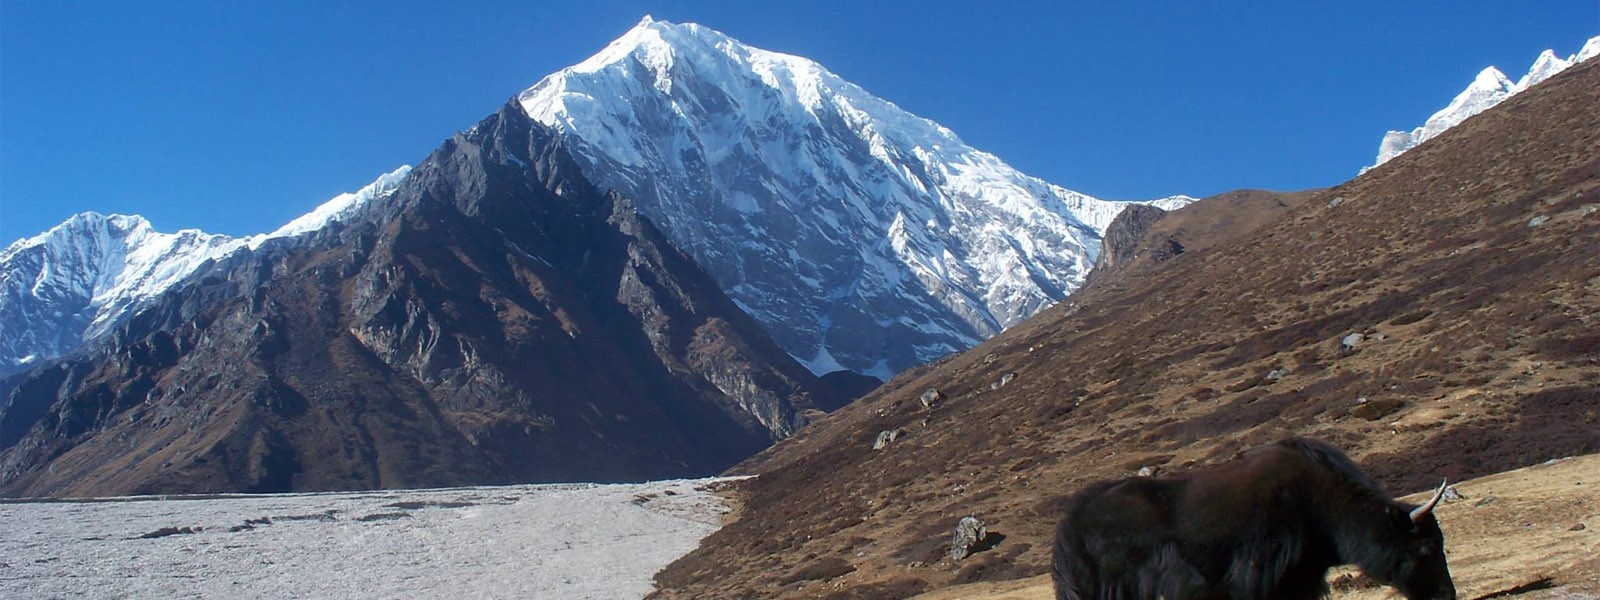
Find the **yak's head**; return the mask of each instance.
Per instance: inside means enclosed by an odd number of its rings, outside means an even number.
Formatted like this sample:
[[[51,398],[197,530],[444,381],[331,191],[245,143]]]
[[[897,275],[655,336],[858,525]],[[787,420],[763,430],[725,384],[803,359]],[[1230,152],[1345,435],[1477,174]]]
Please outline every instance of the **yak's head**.
[[[1443,535],[1433,511],[1446,489],[1442,485],[1429,501],[1419,506],[1392,504],[1387,508],[1382,531],[1377,537],[1382,548],[1368,564],[1362,565],[1364,573],[1371,578],[1395,588],[1409,600],[1456,600],[1456,591],[1448,569],[1444,548]]]

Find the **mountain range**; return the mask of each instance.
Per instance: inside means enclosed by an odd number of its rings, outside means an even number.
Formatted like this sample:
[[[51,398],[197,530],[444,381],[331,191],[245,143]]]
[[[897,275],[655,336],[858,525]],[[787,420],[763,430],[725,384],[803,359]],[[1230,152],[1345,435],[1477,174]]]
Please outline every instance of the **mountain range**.
[[[342,195],[271,233],[237,239],[190,230],[165,235],[137,216],[84,214],[0,251],[0,494],[41,495],[351,489],[566,480],[609,481],[713,474],[808,425],[894,374],[923,371],[1028,320],[1084,284],[1092,264],[1111,274],[1212,249],[1214,238],[1298,209],[1307,196],[1260,193],[1212,199],[1215,209],[1186,210],[1188,196],[1135,203],[1101,201],[1022,174],[940,126],[877,98],[806,59],[752,48],[708,28],[647,18],[598,54],[517,94],[491,116],[449,139],[415,168],[401,167],[355,193]],[[1277,208],[1242,219],[1225,209],[1266,201]],[[1163,223],[1191,223],[1145,246]],[[1169,213],[1220,217],[1168,220]]]

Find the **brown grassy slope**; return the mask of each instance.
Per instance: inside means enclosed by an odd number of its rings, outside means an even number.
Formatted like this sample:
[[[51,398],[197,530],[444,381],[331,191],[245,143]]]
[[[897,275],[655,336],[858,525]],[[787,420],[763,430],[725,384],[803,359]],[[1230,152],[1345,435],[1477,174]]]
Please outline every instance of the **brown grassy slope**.
[[[741,466],[760,475],[745,487],[743,516],[657,576],[664,598],[891,598],[962,583],[1020,578],[1045,572],[1051,531],[1065,496],[1091,480],[1128,475],[1144,465],[1166,471],[1222,458],[1292,432],[1326,439],[1345,448],[1393,491],[1408,494],[1448,477],[1458,481],[1600,448],[1600,110],[1600,62],[1576,67],[1351,182],[1321,193],[1280,220],[1239,239],[1175,257],[1140,277],[1113,273],[1069,300],[969,352],[903,375],[876,392]],[[984,518],[1001,542],[958,564],[943,557],[955,521],[970,513]],[[877,432],[899,428],[904,434],[882,451],[870,449]],[[929,411],[917,399],[931,387],[946,399]],[[1340,352],[1340,340],[1353,332],[1368,336],[1351,352]],[[1007,372],[1018,374],[1007,386],[991,389]]]
[[[1515,596],[1518,600],[1600,598],[1600,492],[1600,455],[1591,455],[1499,474],[1454,485],[1465,499],[1440,505],[1437,512],[1445,537],[1451,572],[1462,600]],[[956,586],[917,596],[915,600],[1050,600],[1055,597],[1048,574],[1014,581]],[[1334,600],[1374,600],[1400,597],[1388,589],[1367,584],[1339,585],[1349,571],[1334,573]],[[1429,491],[1406,498],[1413,503],[1424,502]]]

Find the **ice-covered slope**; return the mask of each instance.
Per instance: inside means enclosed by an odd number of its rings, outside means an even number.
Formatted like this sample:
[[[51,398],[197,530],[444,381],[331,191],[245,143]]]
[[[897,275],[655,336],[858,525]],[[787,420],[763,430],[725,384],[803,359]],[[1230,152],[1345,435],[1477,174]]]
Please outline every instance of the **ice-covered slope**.
[[[1410,131],[1390,131],[1383,137],[1375,164],[1368,168],[1377,166],[1461,123],[1468,118],[1484,111],[1544,80],[1578,63],[1600,54],[1600,35],[1589,39],[1579,52],[1563,60],[1548,48],[1540,54],[1526,74],[1514,82],[1494,66],[1487,67],[1478,74],[1472,83],[1447,106],[1429,117],[1423,125]]]
[[[270,240],[295,237],[345,219],[371,199],[391,192],[410,170],[406,166],[385,175],[357,192],[342,194],[272,233],[238,238],[187,229],[172,233],[158,233],[144,217],[83,212],[42,234],[16,241],[0,253],[0,376],[67,353],[111,330],[145,303],[157,297],[205,265],[243,249],[254,249]]]
[[[842,368],[882,376],[972,345],[1050,305],[1080,285],[1098,253],[1100,234],[1125,203],[1103,201],[1024,175],[992,155],[967,146],[952,131],[874,96],[807,59],[753,48],[703,26],[645,20],[584,62],[549,76],[518,96],[528,115],[577,139],[581,161],[591,179],[628,196],[690,254],[791,353],[818,374]],[[1169,209],[1191,201],[1177,196],[1159,203]]]

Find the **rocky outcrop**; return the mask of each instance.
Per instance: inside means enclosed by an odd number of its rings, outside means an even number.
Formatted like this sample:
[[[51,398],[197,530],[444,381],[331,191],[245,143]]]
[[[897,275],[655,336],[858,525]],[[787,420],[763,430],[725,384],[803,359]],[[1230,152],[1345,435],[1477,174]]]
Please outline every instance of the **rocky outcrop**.
[[[1115,218],[1108,227],[1102,242],[1101,254],[1097,257],[1092,274],[1115,268],[1133,260],[1141,247],[1140,242],[1155,223],[1167,215],[1167,211],[1148,205],[1130,205]],[[1182,248],[1174,242],[1173,255],[1182,252]]]

